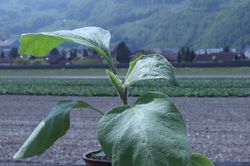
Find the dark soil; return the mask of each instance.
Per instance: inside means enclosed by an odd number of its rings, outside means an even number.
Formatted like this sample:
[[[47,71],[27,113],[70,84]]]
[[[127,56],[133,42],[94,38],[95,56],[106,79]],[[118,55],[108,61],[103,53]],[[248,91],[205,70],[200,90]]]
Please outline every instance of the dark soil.
[[[183,113],[187,126],[189,138],[193,151],[201,153],[207,156],[214,161],[221,162],[229,161],[240,162],[250,162],[250,97],[242,98],[231,97],[229,98],[203,98],[181,97],[172,99]],[[48,113],[54,104],[61,99],[83,99],[103,110],[108,110],[118,104],[121,104],[118,98],[110,97],[65,97],[43,96],[26,96],[4,95],[0,97],[0,163],[16,164],[12,157],[35,127]],[[72,112],[71,120],[71,128],[64,137],[57,142],[47,151],[43,155],[17,162],[22,163],[65,164],[69,163],[74,164],[79,164],[83,163],[82,158],[82,154],[93,150],[99,149],[100,146],[97,140],[95,128],[100,116],[94,112],[86,110],[76,110]],[[134,102],[136,98],[131,98],[130,103]]]

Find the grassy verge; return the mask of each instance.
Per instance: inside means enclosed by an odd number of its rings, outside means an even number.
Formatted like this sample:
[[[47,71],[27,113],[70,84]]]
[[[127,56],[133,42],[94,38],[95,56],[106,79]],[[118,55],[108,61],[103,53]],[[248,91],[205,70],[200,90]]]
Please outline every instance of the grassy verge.
[[[82,75],[103,75],[105,74],[105,70],[101,69],[48,69],[44,70],[0,70],[0,75]],[[176,68],[176,73],[179,74],[229,74],[237,74],[241,73],[245,74],[250,73],[250,67],[225,67],[221,68]],[[118,73],[122,75],[126,74],[127,69],[120,69],[119,68]]]
[[[57,95],[88,96],[113,96],[117,94],[108,80],[99,79],[91,80],[72,80],[50,79],[0,79],[0,94],[37,95]],[[129,88],[130,95],[137,96],[142,94],[146,91],[151,91],[158,90],[171,96],[196,96],[203,97],[207,96],[211,97],[216,96],[250,96],[250,78],[211,78],[207,79],[199,78],[178,79],[180,86],[176,87],[171,87],[165,83],[164,79],[157,82],[157,83],[152,81],[144,82],[139,83]]]
[[[34,69],[30,70],[29,69],[25,70],[0,70],[0,75],[101,75],[105,74],[105,70],[103,69],[46,69],[42,70],[38,69]],[[123,71],[123,70],[124,69],[120,70]],[[125,74],[125,71],[124,72]]]

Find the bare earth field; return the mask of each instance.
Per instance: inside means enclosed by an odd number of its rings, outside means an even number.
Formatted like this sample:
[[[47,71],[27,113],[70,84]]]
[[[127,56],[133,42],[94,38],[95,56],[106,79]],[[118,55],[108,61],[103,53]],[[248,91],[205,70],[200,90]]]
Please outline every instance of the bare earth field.
[[[184,118],[187,124],[189,138],[193,151],[202,153],[206,155],[211,159],[218,162],[232,161],[237,162],[250,162],[250,97],[242,98],[231,97],[229,98],[191,98],[180,97],[178,98],[172,98],[173,100],[184,115]],[[118,98],[110,97],[65,97],[43,96],[26,96],[2,95],[0,98],[0,164],[15,164],[12,157],[27,137],[38,123],[46,116],[53,104],[62,99],[83,99],[95,105],[103,110],[107,110],[115,105],[119,104]],[[22,161],[17,161],[20,163],[42,163],[47,164],[51,163],[55,164],[57,163],[64,164],[68,163],[75,164],[83,163],[81,159],[81,154],[90,150],[94,150],[98,148],[98,142],[95,133],[95,128],[100,116],[93,112],[85,110],[75,110],[72,114],[72,123],[71,130],[49,150],[43,155]],[[131,97],[130,102],[133,103],[136,99]]]

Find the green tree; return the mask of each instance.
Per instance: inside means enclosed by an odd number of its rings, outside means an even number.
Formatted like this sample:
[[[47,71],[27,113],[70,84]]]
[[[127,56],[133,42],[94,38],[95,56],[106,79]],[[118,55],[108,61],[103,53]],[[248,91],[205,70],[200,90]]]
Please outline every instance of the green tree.
[[[13,58],[17,58],[19,56],[18,49],[19,48],[13,47],[10,49],[9,56]]]
[[[194,50],[192,49],[189,57],[191,58],[189,59],[191,63],[193,61],[196,55],[195,54]]]
[[[131,52],[127,46],[126,46],[125,42],[120,42],[117,46],[114,51],[117,61],[119,61],[121,63],[129,63],[131,54]]]
[[[223,51],[226,53],[230,52],[230,48],[231,47],[227,46],[223,48]]]
[[[57,48],[55,48],[51,50],[50,53],[51,56],[60,56],[60,53]]]
[[[67,52],[63,49],[62,48],[61,53],[62,58],[66,58],[66,56]]]
[[[18,57],[20,56],[18,52],[18,48],[14,47],[13,46],[10,50],[9,55],[10,61],[12,66],[14,60]]]
[[[87,49],[83,49],[83,55],[82,53],[83,57],[87,57],[88,56],[88,52]]]
[[[5,55],[3,51],[1,51],[1,53],[0,57],[3,58],[5,57]]]
[[[195,55],[194,50],[189,48],[190,47],[182,47],[178,53],[178,62],[192,62],[195,57]]]
[[[56,48],[55,48],[51,50],[48,56],[48,60],[47,58],[48,63],[53,64],[57,64],[62,58],[60,53],[58,49]]]
[[[77,58],[77,49],[71,49],[70,51],[70,55],[69,60],[73,60],[76,56]]]

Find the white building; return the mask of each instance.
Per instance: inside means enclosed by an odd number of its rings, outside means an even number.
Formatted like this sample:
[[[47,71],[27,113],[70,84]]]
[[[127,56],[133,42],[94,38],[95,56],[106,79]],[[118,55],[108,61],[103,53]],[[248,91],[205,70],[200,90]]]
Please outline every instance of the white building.
[[[223,48],[209,48],[211,49],[207,49],[207,54],[220,53],[224,51]]]
[[[202,55],[209,54],[220,53],[224,51],[223,48],[211,48],[207,49],[199,49],[195,52],[197,56],[198,55]]]
[[[197,56],[198,55],[201,55],[206,54],[206,50],[204,49],[199,49],[195,52]]]
[[[238,51],[234,48],[230,48],[230,52],[232,53],[236,53]]]
[[[246,48],[244,52],[244,54],[246,58],[250,59],[250,48]]]

